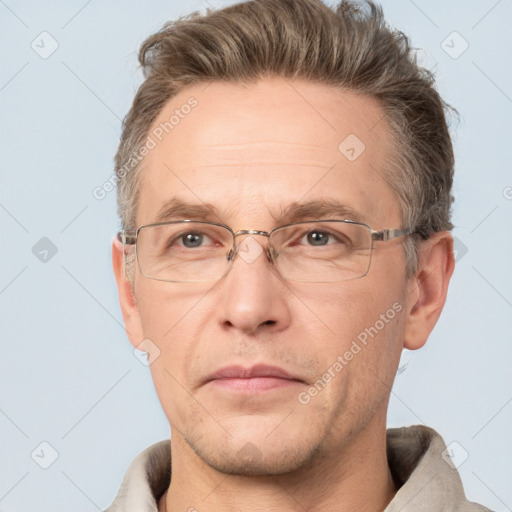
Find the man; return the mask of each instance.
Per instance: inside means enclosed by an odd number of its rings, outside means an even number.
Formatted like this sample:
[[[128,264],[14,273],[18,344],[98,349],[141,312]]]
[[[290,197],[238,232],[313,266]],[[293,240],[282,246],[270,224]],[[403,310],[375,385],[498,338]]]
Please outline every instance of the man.
[[[133,462],[109,511],[379,511],[488,510],[466,500],[457,471],[443,459],[444,443],[435,431],[423,426],[386,430],[386,408],[402,350],[423,347],[443,308],[454,265],[450,215],[453,154],[442,101],[432,85],[432,76],[415,64],[406,37],[387,28],[380,9],[370,3],[366,9],[344,1],[334,12],[318,0],[255,0],[203,15],[196,14],[168,25],[144,43],[139,57],[146,76],[126,119],[116,162],[119,208],[123,229],[113,244],[113,261],[127,334],[134,347],[147,351],[156,391],[171,428],[171,439],[150,447]]]

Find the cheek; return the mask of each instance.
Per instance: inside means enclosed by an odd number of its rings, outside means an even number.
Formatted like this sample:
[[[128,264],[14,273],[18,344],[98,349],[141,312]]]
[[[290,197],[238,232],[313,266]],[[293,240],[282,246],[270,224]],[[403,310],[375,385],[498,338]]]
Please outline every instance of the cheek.
[[[346,377],[332,379],[335,384],[329,388],[335,393],[339,393],[341,386],[349,385],[358,389],[354,393],[354,398],[360,392],[373,393],[371,382],[381,389],[383,382],[391,386],[402,348],[406,309],[405,304],[405,293],[397,286],[377,286],[369,281],[359,280],[356,282],[346,282],[332,288],[318,291],[318,295],[302,295],[304,302],[314,308],[318,319],[315,323],[304,321],[302,330],[312,342],[307,350],[314,346],[315,351],[319,356],[318,372],[327,379],[333,375]]]
[[[187,288],[170,283],[148,282],[139,287],[137,295],[140,314],[144,337],[151,340],[156,346],[158,355],[150,366],[151,371],[156,390],[165,412],[169,413],[169,408],[189,398],[186,391],[193,383],[194,368],[201,356],[200,335],[205,312],[202,298],[208,293],[203,284],[201,291],[189,285]]]
[[[366,331],[377,324],[378,331],[382,330],[382,321],[386,326],[403,315],[398,314],[405,310],[404,298],[404,291],[400,286],[394,285],[397,281],[380,284],[372,280],[364,278],[356,280],[322,286],[295,288],[294,292],[300,299],[301,303],[297,302],[296,321],[303,324],[302,328],[306,328],[314,343],[316,336],[324,351],[326,343],[334,349],[342,350],[347,341],[357,338],[361,332],[363,338]]]
[[[159,332],[161,335],[154,335],[153,339],[160,352],[158,357],[150,366],[155,389],[163,410],[171,424],[180,424],[194,412],[194,402],[191,398],[190,392],[194,384],[194,377],[197,373],[194,369],[201,352],[195,341],[200,337],[194,335],[194,330],[185,320],[178,322],[174,321],[169,323],[161,321],[155,310],[150,314],[156,316],[148,318],[148,324],[153,319],[151,332]],[[189,327],[185,331],[184,327]]]
[[[183,336],[183,331],[193,331],[199,323],[198,313],[204,298],[209,292],[212,287],[204,284],[188,284],[168,283],[145,279],[141,279],[139,284],[136,288],[136,295],[144,334],[148,337],[162,340],[165,344]]]
[[[387,399],[394,379],[403,343],[405,308],[397,293],[368,294],[365,300],[356,300],[356,294],[347,293],[340,307],[333,307],[327,299],[325,303],[326,317],[331,317],[330,326],[336,333],[324,340],[323,346],[317,346],[317,350],[322,354],[318,377],[318,387],[322,388],[322,383],[329,382],[315,400],[319,404],[332,408],[334,417],[347,418],[339,424],[350,423],[349,417],[358,418],[364,422],[376,412]]]
[[[157,395],[163,411],[172,427],[183,424],[190,419],[191,416],[197,416],[197,404],[191,397],[188,391],[188,387],[182,374],[178,369],[180,362],[177,358],[172,358],[173,366],[164,360],[165,354],[151,365],[152,378]]]

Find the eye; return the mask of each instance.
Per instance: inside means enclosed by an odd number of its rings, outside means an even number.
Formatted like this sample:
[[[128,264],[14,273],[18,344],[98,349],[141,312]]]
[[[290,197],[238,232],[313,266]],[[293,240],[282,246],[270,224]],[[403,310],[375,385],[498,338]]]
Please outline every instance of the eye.
[[[334,242],[334,238],[332,234],[324,231],[309,231],[305,236],[308,244],[315,246],[320,246],[327,245],[331,240],[331,243]]]
[[[142,235],[139,239],[139,250],[141,247],[159,257],[202,257],[216,254],[220,250],[232,245],[232,234],[229,230],[219,226],[211,226],[200,223],[189,224],[184,222],[171,222],[148,226],[141,230]]]
[[[190,232],[181,235],[178,238],[184,247],[189,248],[193,248],[200,247],[205,241],[212,240],[208,236],[203,233],[199,232]]]
[[[346,244],[347,240],[343,233],[334,233],[330,231],[316,229],[306,232],[298,241],[298,245],[304,245],[310,247],[318,247],[337,244]]]
[[[281,238],[275,240],[278,245],[304,250],[325,248],[325,250],[331,250],[352,247],[352,240],[345,230],[349,227],[342,225],[338,226],[316,225],[309,224],[305,226],[296,225],[281,232]]]
[[[212,238],[204,232],[195,230],[193,231],[184,231],[176,233],[176,232],[167,233],[161,240],[160,250],[163,252],[172,251],[179,251],[203,249],[211,248],[213,246],[217,245]]]

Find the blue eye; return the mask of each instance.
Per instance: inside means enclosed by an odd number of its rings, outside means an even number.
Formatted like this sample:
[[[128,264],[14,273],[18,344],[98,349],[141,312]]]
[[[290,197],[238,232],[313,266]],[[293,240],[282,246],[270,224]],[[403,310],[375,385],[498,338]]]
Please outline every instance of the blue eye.
[[[311,231],[306,235],[308,243],[309,243],[314,246],[319,246],[326,245],[329,241],[329,240],[332,235],[328,233],[319,231]]]
[[[204,234],[197,232],[192,232],[182,235],[180,239],[184,246],[188,248],[193,248],[201,246],[204,240]]]

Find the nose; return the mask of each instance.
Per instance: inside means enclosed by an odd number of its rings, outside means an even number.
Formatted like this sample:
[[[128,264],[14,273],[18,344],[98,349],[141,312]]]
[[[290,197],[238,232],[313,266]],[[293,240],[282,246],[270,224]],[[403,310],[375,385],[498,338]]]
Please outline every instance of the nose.
[[[254,334],[263,330],[276,332],[285,329],[290,323],[289,292],[281,277],[279,276],[265,250],[254,235],[249,235],[240,240],[234,254],[231,269],[219,284],[219,306],[217,310],[219,315],[219,321],[226,327],[239,330],[246,334]]]

